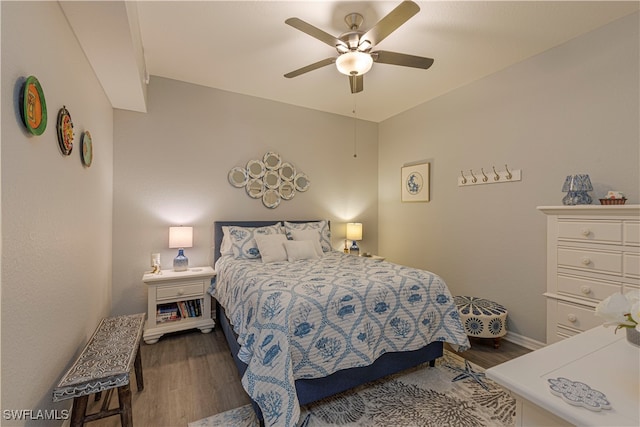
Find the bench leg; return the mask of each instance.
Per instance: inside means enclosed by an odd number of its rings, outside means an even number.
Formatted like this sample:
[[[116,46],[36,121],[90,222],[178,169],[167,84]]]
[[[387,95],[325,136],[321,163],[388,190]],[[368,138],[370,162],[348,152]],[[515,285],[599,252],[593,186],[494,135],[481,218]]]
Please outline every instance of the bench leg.
[[[118,388],[118,397],[119,401],[120,411],[121,427],[133,427],[132,415],[131,394],[129,383]]]
[[[136,379],[137,389],[138,391],[142,391],[144,388],[143,372],[142,367],[141,358],[140,345],[138,345],[138,349],[136,355],[134,365]]]
[[[88,395],[84,395],[86,396],[75,397],[73,403],[72,408],[71,419],[70,423],[71,427],[82,427],[84,424],[84,420],[87,407],[88,403]]]

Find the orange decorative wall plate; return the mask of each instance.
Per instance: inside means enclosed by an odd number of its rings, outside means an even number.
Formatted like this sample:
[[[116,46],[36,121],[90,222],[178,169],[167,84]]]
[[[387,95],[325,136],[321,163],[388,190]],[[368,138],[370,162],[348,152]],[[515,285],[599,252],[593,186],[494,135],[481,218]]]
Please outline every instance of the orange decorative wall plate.
[[[28,76],[21,92],[20,109],[21,117],[28,131],[35,135],[41,135],[45,130],[47,123],[47,112],[46,103],[42,88],[37,78],[33,76]]]

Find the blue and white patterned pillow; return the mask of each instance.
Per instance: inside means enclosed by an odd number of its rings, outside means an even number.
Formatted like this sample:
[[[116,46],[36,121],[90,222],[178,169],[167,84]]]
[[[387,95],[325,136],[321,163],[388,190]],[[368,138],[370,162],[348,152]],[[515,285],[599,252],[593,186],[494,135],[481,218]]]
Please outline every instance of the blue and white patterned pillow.
[[[284,222],[285,232],[289,240],[293,240],[292,230],[319,230],[320,234],[320,240],[322,248],[324,252],[328,252],[332,250],[331,241],[331,235],[328,220],[322,220],[321,221],[298,223],[287,222],[287,221]]]
[[[261,257],[256,241],[254,236],[258,234],[262,235],[283,234],[282,223],[280,222],[273,225],[261,227],[251,227],[229,226],[228,231],[228,235],[231,241],[233,254],[236,259],[256,259]]]

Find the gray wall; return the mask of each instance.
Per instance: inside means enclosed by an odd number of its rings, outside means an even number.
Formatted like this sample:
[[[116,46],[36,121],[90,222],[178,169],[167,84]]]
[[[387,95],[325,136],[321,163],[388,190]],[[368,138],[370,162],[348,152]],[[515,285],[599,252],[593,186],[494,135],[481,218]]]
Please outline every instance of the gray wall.
[[[111,267],[113,139],[113,110],[65,19],[58,2],[2,2],[2,71],[1,75],[2,103],[1,149],[2,153],[2,297],[1,306],[2,328],[2,410],[69,409],[71,401],[55,404],[51,403],[51,391],[65,370],[83,347],[101,318],[109,314],[111,307]],[[45,132],[38,137],[28,134],[21,122],[18,107],[18,95],[22,83],[28,75],[35,75],[42,85],[48,111],[48,122]],[[75,141],[71,156],[63,156],[58,147],[56,128],[57,112],[63,105],[67,105],[74,123]],[[90,168],[83,167],[80,158],[80,134],[87,129],[93,136],[94,160]],[[2,418],[1,425],[18,424]]]
[[[393,261],[433,271],[442,276],[454,294],[480,296],[498,301],[509,309],[509,328],[512,332],[541,342],[545,341],[545,290],[546,218],[535,206],[561,204],[561,188],[567,174],[589,173],[595,189],[593,193],[595,201],[611,189],[625,191],[630,203],[640,203],[639,176],[639,17],[636,13],[383,122],[379,126],[379,252]],[[427,203],[401,203],[399,194],[401,166],[424,159],[431,161],[432,200]],[[522,169],[522,182],[458,187],[457,180],[461,170],[504,169],[505,162],[512,169]]]
[[[377,125],[371,122],[357,121],[357,158],[353,157],[354,135],[354,119],[152,76],[148,93],[148,114],[115,110],[113,309],[115,313],[146,312],[146,289],[140,278],[149,268],[151,252],[160,252],[164,268],[170,268],[177,251],[168,247],[168,227],[172,225],[190,225],[194,227],[194,248],[184,250],[192,265],[212,265],[212,225],[215,220],[280,219],[325,218],[331,220],[335,248],[344,247],[344,223],[354,220],[364,223],[362,250],[377,251],[377,174],[378,162]],[[268,151],[274,151],[310,177],[310,190],[281,203],[276,209],[266,209],[259,200],[249,198],[243,189],[232,187],[227,180],[228,171],[235,166],[245,166],[247,161],[261,157]]]

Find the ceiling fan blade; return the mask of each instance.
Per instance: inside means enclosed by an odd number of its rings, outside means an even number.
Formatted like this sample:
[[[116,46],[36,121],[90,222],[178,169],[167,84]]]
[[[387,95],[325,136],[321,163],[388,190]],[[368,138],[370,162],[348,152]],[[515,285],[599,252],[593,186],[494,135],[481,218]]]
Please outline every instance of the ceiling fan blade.
[[[336,58],[328,58],[306,66],[288,73],[283,76],[287,78],[292,78],[319,68],[335,63]]]
[[[285,19],[285,23],[315,38],[325,43],[334,48],[340,45],[346,46],[345,42],[306,22],[298,18],[293,17],[286,20]]]
[[[388,51],[379,51],[370,53],[375,63],[382,63],[416,68],[427,69],[434,63],[434,59],[430,58],[411,55]]]
[[[348,77],[350,83],[351,93],[355,93],[362,92],[363,90],[363,75],[352,75]]]
[[[388,14],[384,17],[372,28],[365,33],[359,40],[368,40],[372,45],[376,45],[416,14],[418,13],[420,9],[418,5],[412,1],[408,0],[404,1]]]

